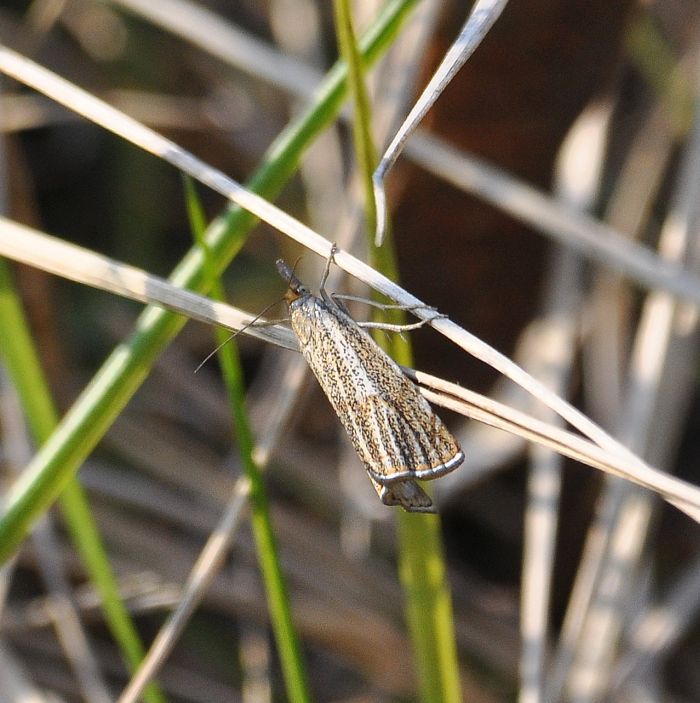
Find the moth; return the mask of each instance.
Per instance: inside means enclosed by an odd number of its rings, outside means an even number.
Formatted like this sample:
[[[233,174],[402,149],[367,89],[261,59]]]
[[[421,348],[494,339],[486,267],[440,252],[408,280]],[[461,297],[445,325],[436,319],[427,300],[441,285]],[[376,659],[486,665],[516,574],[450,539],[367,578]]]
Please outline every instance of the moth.
[[[370,337],[324,287],[336,249],[334,245],[326,264],[319,291],[320,297],[312,294],[282,259],[277,261],[277,270],[288,285],[285,296],[293,332],[298,340],[301,351],[346,431],[382,502],[388,506],[398,505],[411,512],[434,512],[431,499],[415,480],[435,479],[456,469],[464,460],[464,455],[456,441],[415,386],[402,372],[400,368]]]

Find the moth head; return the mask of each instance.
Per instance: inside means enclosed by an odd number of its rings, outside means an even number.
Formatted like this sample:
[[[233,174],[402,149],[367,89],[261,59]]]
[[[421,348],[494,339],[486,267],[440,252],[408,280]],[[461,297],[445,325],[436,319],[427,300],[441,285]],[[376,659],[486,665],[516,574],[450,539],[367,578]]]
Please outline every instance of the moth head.
[[[300,298],[310,295],[310,291],[296,276],[293,270],[289,268],[283,260],[278,259],[276,263],[278,271],[281,276],[289,285],[284,297],[288,305]]]

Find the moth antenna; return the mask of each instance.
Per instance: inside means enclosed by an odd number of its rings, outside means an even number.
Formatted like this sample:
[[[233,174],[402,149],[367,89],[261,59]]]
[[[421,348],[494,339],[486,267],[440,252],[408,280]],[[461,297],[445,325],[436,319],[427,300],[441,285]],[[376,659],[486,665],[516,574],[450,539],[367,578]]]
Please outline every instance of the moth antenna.
[[[203,359],[195,369],[193,373],[195,374],[216,354],[227,344],[240,332],[245,328],[240,329],[230,335],[226,340],[221,343]]]
[[[239,334],[255,324],[262,316],[275,306],[281,303],[285,299],[280,299],[268,305],[249,322],[239,329],[234,332],[205,357],[195,369],[193,373],[197,373],[205,364],[227,344]]]
[[[297,278],[295,274],[298,265],[302,259],[304,255],[299,255],[296,259],[292,267],[291,272],[292,276],[296,278]]]

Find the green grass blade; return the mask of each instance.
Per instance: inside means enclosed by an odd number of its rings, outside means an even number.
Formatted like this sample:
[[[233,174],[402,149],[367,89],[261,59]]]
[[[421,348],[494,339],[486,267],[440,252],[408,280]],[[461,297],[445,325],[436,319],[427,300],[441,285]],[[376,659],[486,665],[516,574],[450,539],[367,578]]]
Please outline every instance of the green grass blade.
[[[254,441],[245,406],[245,393],[243,373],[238,348],[228,331],[219,328],[215,332],[216,343],[220,346],[218,356],[227,392],[242,465],[251,485],[250,497],[252,510],[251,522],[271,620],[275,636],[288,697],[292,703],[307,703],[311,700],[306,672],[298,639],[293,622],[286,585],[278,554],[278,550],[271,519],[266,489],[260,469],[253,460]],[[204,236],[205,222],[201,206],[191,179],[186,178],[187,205],[195,240],[205,254],[205,264],[214,274],[214,261]],[[214,278],[210,296],[221,301],[226,300],[220,279]]]
[[[458,703],[462,701],[451,594],[447,579],[442,540],[440,516],[402,512],[398,517],[399,555],[399,572],[406,596],[406,609],[416,664],[421,698],[424,702]]]
[[[364,69],[361,58],[361,53],[357,43],[353,26],[350,3],[345,0],[335,0],[334,5],[336,30],[340,53],[348,67],[348,86],[354,105],[354,117],[352,125],[355,153],[365,195],[364,199],[366,226],[369,232],[375,231],[376,213],[371,175],[376,165],[378,158],[371,129],[371,107],[364,80]],[[369,172],[369,184],[366,178]]]
[[[399,512],[399,570],[406,597],[407,618],[417,667],[421,699],[426,703],[458,703],[462,698],[450,591],[446,574],[439,516]],[[356,156],[365,195],[366,226],[372,266],[391,279],[398,280],[398,271],[392,237],[388,234],[381,249],[375,246],[376,212],[373,191],[372,175],[378,161],[371,130],[371,113],[363,76],[364,71],[354,34],[349,0],[334,0],[336,27],[341,54],[348,65],[348,84],[355,103],[353,130]],[[412,353],[409,341],[398,335],[389,341],[380,333],[375,339],[400,364],[412,367]],[[389,323],[401,324],[405,317],[402,311],[390,311],[390,316],[378,310],[377,314]]]
[[[136,672],[145,654],[145,650],[137,630],[121,597],[118,584],[105,550],[83,489],[77,479],[73,477],[65,486],[59,498],[60,504],[74,543],[88,572],[90,579],[100,597],[101,605],[108,628],[119,646],[130,673]],[[152,680],[143,692],[143,696],[147,703],[162,703],[166,699],[157,683]]]
[[[183,317],[149,306],[142,314],[131,337],[116,348],[24,472],[23,477],[12,487],[5,512],[0,520],[0,564],[14,551],[34,522],[59,494],[147,376],[158,355],[186,322]],[[269,199],[273,198],[294,172],[304,151],[310,143],[336,116],[345,96],[345,67],[337,64],[329,73],[312,103],[272,144],[262,164],[247,185],[250,189]],[[239,250],[256,218],[236,207],[231,207],[226,214],[216,219],[208,229],[206,237],[219,273]],[[364,62],[371,63],[390,44],[416,0],[394,0],[388,3],[361,43]],[[202,251],[197,246],[187,254],[169,279],[176,285],[205,293],[211,285],[211,275],[206,275]]]
[[[52,401],[48,385],[31,337],[21,304],[15,290],[10,270],[6,262],[0,258],[0,354],[16,387],[33,439],[38,446],[47,440],[58,423],[58,414]],[[119,647],[130,671],[134,672],[144,655],[144,649],[136,629],[120,596],[117,583],[83,489],[76,478],[72,477],[59,497],[60,505],[74,543],[80,554],[89,576],[99,595],[107,624]],[[143,694],[148,703],[159,703],[165,700],[157,685],[154,681]]]
[[[10,268],[6,260],[0,258],[0,327],[3,331],[0,335],[0,354],[19,397],[32,437],[37,444],[42,443],[52,432],[58,421],[57,413],[48,392],[48,388],[14,284]]]

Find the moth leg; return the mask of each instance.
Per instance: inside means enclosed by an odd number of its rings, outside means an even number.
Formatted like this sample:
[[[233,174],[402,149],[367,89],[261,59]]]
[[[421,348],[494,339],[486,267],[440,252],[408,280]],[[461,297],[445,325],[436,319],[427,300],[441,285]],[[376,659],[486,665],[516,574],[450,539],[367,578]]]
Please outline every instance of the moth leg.
[[[334,255],[339,250],[335,242],[331,246],[331,250],[326,262],[324,270],[319,287],[319,291],[323,300],[328,300],[331,298],[325,288],[325,284],[328,278],[331,266],[334,261]]]
[[[362,297],[346,294],[334,293],[330,295],[335,299],[349,300],[366,304],[382,310],[401,310],[411,312],[418,310],[427,310],[432,312],[441,317],[445,316],[438,313],[435,307],[422,303],[409,305],[401,304],[387,304]]]
[[[255,321],[250,323],[240,330],[236,333],[240,332],[249,327],[267,327],[288,322],[292,319],[289,317],[283,317],[285,318],[280,318],[262,321]]]
[[[379,322],[368,321],[355,323],[360,327],[366,329],[378,329],[386,331],[399,333],[417,329],[434,320],[446,317],[443,314],[426,320],[421,320],[415,323],[403,324],[394,324]]]
[[[357,322],[358,326],[368,328],[374,328],[383,329],[396,332],[407,331],[420,328],[420,327],[437,319],[445,319],[447,316],[438,312],[434,307],[423,304],[408,305],[396,304],[385,304],[360,297],[351,295],[333,293],[331,297],[342,309],[347,310],[342,301],[347,300],[364,303],[382,310],[400,310],[410,312],[414,312],[417,310],[426,310],[434,313],[428,319],[422,320],[415,323],[411,323],[400,325],[392,325],[387,323],[365,322]]]
[[[352,315],[348,307],[345,305],[341,299],[337,299],[332,293],[330,296],[330,302],[336,307],[341,310],[349,316],[352,317]],[[326,302],[329,302],[327,298]]]

